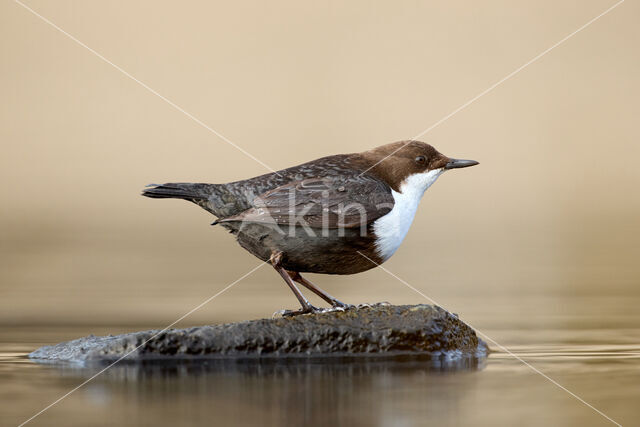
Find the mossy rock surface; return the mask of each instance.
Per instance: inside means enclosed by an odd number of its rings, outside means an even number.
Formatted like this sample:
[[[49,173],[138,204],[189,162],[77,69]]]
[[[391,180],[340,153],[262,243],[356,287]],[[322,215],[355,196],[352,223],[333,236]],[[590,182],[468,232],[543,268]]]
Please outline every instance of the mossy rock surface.
[[[371,305],[363,305],[343,311],[337,310],[291,317],[256,320],[227,324],[178,329],[142,331],[115,336],[96,337],[91,336],[40,348],[29,355],[33,359],[77,362],[117,360],[125,356],[127,361],[159,359],[210,358],[260,358],[390,356],[425,356],[455,358],[468,357],[485,358],[488,352],[487,344],[479,339],[474,330],[456,316],[437,306],[425,305],[408,305],[398,306],[383,303]]]

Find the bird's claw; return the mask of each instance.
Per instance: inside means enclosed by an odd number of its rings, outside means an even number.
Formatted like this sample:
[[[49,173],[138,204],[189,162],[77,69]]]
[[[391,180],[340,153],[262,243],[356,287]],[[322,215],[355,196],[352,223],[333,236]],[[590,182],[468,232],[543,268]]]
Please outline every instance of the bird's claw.
[[[304,314],[320,313],[324,311],[323,309],[314,306],[310,304],[309,305],[298,310],[281,310],[274,313],[274,318],[277,314],[283,317],[291,317]]]
[[[288,310],[286,309],[277,311],[273,314],[272,318],[279,317],[291,317],[304,314],[321,313],[327,313],[337,311],[346,311],[350,309],[356,308],[357,307],[351,304],[346,304],[336,300],[330,308],[319,308],[314,306],[310,304],[306,307],[298,310]]]
[[[337,300],[335,300],[332,305],[332,309],[334,310],[345,311],[350,309],[355,308],[355,306],[350,304],[343,303]]]

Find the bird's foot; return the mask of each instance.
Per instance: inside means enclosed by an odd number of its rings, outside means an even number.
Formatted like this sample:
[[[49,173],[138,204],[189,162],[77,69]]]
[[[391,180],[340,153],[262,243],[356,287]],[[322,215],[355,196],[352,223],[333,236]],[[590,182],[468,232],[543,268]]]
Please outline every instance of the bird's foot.
[[[328,310],[335,311],[344,311],[355,308],[355,306],[353,305],[344,303],[338,300],[334,300],[333,302],[332,300],[332,308]]]
[[[310,304],[306,307],[304,307],[298,310],[292,311],[294,310],[283,310],[282,316],[285,317],[291,317],[299,315],[306,314],[322,312],[324,310],[322,309],[314,306]]]
[[[281,310],[274,313],[274,316],[291,317],[304,314],[317,313],[323,312],[324,310],[309,304],[309,305],[298,310]]]
[[[332,302],[332,307],[328,308],[322,308],[316,307],[310,304],[306,307],[304,307],[298,310],[280,310],[274,313],[272,317],[291,317],[304,314],[319,313],[326,313],[338,311],[344,311],[357,308],[355,305],[343,303],[337,300]]]

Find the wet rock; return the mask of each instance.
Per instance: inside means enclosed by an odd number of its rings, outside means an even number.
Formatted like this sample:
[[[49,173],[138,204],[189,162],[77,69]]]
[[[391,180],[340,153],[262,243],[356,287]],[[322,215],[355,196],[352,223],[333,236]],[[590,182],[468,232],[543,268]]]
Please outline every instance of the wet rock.
[[[454,358],[471,357],[485,357],[488,351],[485,343],[477,337],[475,331],[454,315],[439,307],[428,305],[413,305],[395,306],[383,303],[372,305],[363,305],[346,310],[335,310],[292,317],[255,320],[229,324],[206,326],[185,329],[153,330],[106,337],[90,336],[51,346],[42,347],[30,354],[30,358],[51,361],[67,361],[76,362],[117,360],[126,356],[126,360],[173,359],[196,358],[253,358],[324,357],[339,356],[348,357],[381,355],[393,357],[405,355]]]

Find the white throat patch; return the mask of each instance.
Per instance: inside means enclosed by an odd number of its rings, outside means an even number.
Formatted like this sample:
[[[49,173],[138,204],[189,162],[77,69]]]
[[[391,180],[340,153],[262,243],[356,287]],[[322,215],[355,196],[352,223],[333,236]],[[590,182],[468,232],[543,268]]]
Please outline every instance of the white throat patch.
[[[422,173],[410,175],[400,186],[400,193],[392,190],[392,194],[394,199],[394,205],[391,211],[374,222],[373,226],[373,230],[376,236],[376,249],[379,256],[385,261],[391,257],[399,247],[406,235],[412,223],[419,203],[424,193],[437,179],[445,170],[441,168]]]

